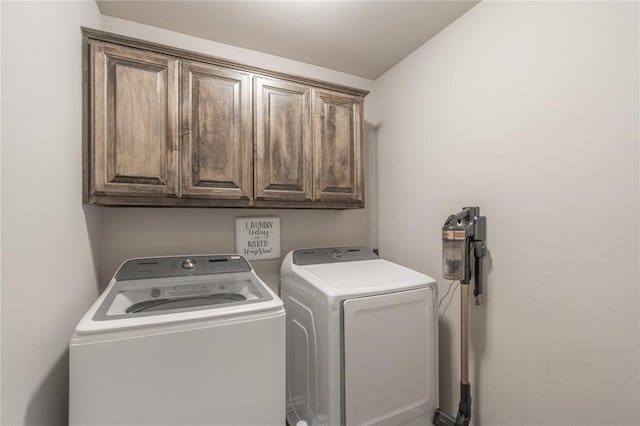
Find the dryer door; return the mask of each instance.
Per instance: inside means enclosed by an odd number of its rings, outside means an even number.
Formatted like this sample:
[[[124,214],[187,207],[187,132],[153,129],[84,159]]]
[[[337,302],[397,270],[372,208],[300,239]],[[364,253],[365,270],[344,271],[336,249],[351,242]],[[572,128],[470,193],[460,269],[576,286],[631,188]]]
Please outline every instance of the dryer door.
[[[413,290],[346,300],[343,305],[344,323],[344,413],[346,425],[402,425],[422,418],[431,420],[438,401],[436,364],[437,358],[437,336],[433,292],[431,287]]]

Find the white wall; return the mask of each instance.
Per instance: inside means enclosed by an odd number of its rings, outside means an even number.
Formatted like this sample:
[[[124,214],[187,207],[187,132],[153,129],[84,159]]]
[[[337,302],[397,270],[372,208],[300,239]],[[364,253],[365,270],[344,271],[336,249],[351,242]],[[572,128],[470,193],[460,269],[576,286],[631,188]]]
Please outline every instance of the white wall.
[[[446,217],[466,205],[478,205],[488,219],[488,281],[484,305],[472,308],[471,377],[475,425],[635,425],[639,424],[639,245],[639,51],[640,45],[638,2],[482,2],[375,82],[369,103],[375,106],[378,152],[379,239],[381,254],[439,278],[442,296],[448,283],[442,281],[440,229]],[[458,402],[458,293],[441,324],[441,404],[452,413]]]
[[[68,341],[79,318],[98,293],[90,233],[97,236],[98,210],[90,208],[83,209],[81,198],[81,25],[99,25],[100,16],[94,2],[37,3],[27,2],[2,2],[2,108],[2,162],[1,167],[2,241],[2,367],[2,425],[62,425],[67,423]]]
[[[198,253],[226,253],[235,251],[234,228],[234,218],[238,216],[261,215],[278,215],[281,219],[282,255],[295,248],[334,245],[363,245],[372,246],[376,241],[370,237],[370,228],[375,227],[375,190],[371,173],[375,164],[375,141],[370,132],[370,126],[366,125],[365,155],[367,156],[365,209],[339,211],[321,210],[207,209],[169,208],[107,208],[103,210],[103,237],[101,241],[99,268],[101,285],[106,285],[110,277],[122,261],[130,257]],[[372,87],[372,81],[347,74],[283,58],[213,42],[125,20],[104,16],[101,21],[103,30],[182,48],[257,66],[365,89]],[[256,270],[271,287],[277,290],[279,286],[279,271],[281,259],[268,261],[253,262]],[[368,111],[365,100],[365,120]]]
[[[367,209],[352,211],[103,208],[81,205],[81,110],[80,25],[99,28],[279,70],[367,89],[372,82],[316,67],[111,18],[99,17],[94,1],[57,3],[2,2],[1,25],[2,136],[1,175],[2,310],[1,372],[3,425],[66,424],[67,346],[72,328],[121,260],[131,256],[233,250],[232,225],[236,215],[277,214],[282,218],[283,251],[302,245],[363,244],[374,246],[379,237],[382,255],[440,278],[440,227],[445,217],[463,205],[478,204],[489,219],[489,275],[485,305],[473,308],[472,380],[476,425],[638,424],[639,250],[639,65],[638,3],[481,3],[375,83],[366,103]],[[457,400],[457,304],[452,303],[441,327],[442,403],[451,412]],[[258,270],[275,288],[279,261],[257,263]]]
[[[102,16],[102,30],[138,38],[198,52],[242,63],[287,73],[321,80],[367,90],[373,86],[373,81],[342,72],[333,70],[285,58],[199,38],[130,21],[108,16]]]
[[[2,316],[2,311],[1,307],[2,305],[1,296],[2,268],[1,270],[2,260],[1,248],[2,234],[2,214],[1,181],[2,170],[1,163],[1,157],[2,124],[2,114],[1,101],[0,104],[0,320]],[[2,369],[0,368],[0,423],[2,418]],[[1,329],[0,331],[0,367],[2,366],[2,354],[1,333]],[[1,78],[2,74],[2,59],[0,54],[0,83],[2,80]],[[0,26],[1,28],[2,16],[2,2],[0,2]],[[2,44],[2,33],[0,30],[0,47]],[[2,94],[1,83],[0,86],[0,99],[2,99]]]

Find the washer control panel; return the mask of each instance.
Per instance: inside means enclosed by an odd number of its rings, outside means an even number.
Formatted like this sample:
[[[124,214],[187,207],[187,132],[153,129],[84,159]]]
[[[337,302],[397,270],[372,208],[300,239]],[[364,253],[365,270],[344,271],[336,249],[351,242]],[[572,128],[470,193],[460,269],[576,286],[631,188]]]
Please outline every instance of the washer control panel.
[[[330,263],[368,260],[377,259],[378,257],[372,250],[366,247],[334,247],[332,248],[320,248],[296,250],[293,253],[293,263],[297,265],[306,265]]]
[[[115,277],[117,281],[172,277],[213,274],[243,272],[250,272],[252,269],[248,261],[243,257],[239,255],[202,255],[204,256],[167,257],[145,258],[132,259],[125,262],[116,273]]]

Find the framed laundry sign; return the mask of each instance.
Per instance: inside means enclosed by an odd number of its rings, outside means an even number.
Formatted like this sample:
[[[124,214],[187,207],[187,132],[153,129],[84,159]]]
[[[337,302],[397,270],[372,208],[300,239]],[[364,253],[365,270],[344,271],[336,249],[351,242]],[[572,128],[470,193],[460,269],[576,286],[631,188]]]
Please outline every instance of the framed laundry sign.
[[[249,260],[261,260],[276,259],[281,257],[280,230],[280,218],[276,216],[270,216],[268,217],[239,217],[235,218],[235,241],[236,253],[246,257]]]

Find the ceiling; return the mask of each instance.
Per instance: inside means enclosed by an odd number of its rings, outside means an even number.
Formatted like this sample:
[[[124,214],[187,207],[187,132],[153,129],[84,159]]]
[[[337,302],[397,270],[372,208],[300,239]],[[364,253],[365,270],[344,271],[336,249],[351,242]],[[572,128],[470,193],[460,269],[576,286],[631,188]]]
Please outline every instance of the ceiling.
[[[95,0],[102,14],[158,27],[218,42],[300,61],[370,79],[376,79],[476,4],[478,1],[447,0],[443,1],[211,1],[129,1]]]

